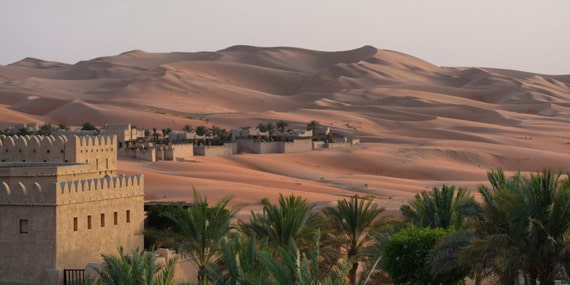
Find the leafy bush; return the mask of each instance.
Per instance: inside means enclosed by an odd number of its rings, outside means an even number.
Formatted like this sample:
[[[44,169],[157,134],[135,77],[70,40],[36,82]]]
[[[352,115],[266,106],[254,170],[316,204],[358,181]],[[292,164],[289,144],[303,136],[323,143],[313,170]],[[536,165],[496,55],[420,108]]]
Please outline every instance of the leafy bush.
[[[458,271],[450,272],[436,276],[432,276],[429,264],[429,258],[432,248],[440,238],[452,232],[452,230],[446,230],[439,228],[419,228],[414,226],[410,226],[395,234],[388,243],[384,255],[384,268],[391,276],[392,280],[396,283],[427,284],[457,284],[462,282],[466,276],[466,272]]]

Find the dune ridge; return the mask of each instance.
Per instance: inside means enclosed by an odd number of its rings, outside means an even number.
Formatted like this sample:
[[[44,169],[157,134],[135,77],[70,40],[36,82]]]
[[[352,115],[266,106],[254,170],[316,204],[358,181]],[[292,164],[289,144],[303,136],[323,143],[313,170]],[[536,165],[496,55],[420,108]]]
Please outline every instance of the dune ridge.
[[[131,123],[140,128],[171,128],[179,131],[183,126],[216,125],[227,129],[285,120],[294,128],[303,127],[308,121],[315,120],[346,135],[361,138],[363,143],[360,147],[284,155],[238,155],[230,157],[198,157],[182,162],[147,163],[122,159],[120,169],[147,174],[147,199],[190,200],[192,185],[215,199],[234,193],[237,201],[259,206],[260,197],[276,198],[279,193],[297,193],[323,205],[355,193],[376,195],[385,206],[394,210],[417,192],[446,183],[469,187],[473,190],[486,179],[486,170],[501,167],[509,171],[536,171],[546,167],[567,171],[570,157],[570,75],[549,75],[484,67],[442,67],[402,53],[365,46],[351,50],[328,52],[289,47],[261,47],[239,45],[212,52],[195,52],[150,53],[138,50],[68,64],[29,58],[7,65],[0,65],[0,120],[3,126],[18,122],[47,122],[78,126],[87,121],[98,125]]]

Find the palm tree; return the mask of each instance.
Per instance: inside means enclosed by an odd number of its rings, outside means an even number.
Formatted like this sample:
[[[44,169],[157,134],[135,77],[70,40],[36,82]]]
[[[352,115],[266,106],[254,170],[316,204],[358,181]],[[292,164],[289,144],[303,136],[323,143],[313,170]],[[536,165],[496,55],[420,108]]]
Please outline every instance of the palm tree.
[[[285,285],[293,284],[306,285],[320,284],[325,285],[343,285],[351,265],[342,261],[334,265],[332,269],[328,273],[321,270],[320,241],[320,231],[314,232],[313,244],[307,255],[301,251],[293,240],[290,240],[288,245],[281,245],[278,249],[278,256],[269,251],[261,251],[259,254],[261,262],[272,276],[272,284]]]
[[[63,123],[59,123],[58,126],[59,129],[67,131],[69,130],[69,127],[67,125]]]
[[[446,229],[453,226],[457,229],[463,228],[465,220],[468,216],[478,213],[479,207],[473,197],[469,195],[469,190],[465,188],[458,188],[456,193],[455,186],[448,186],[444,185],[440,188],[434,187],[431,192],[424,191],[418,194],[406,205],[401,206],[400,210],[406,222],[413,224],[420,227],[442,228]]]
[[[38,135],[48,136],[53,134],[54,128],[52,124],[50,123],[46,123],[42,125],[37,132]]]
[[[271,124],[273,123],[268,122],[266,125],[267,133],[268,131],[270,137],[271,136],[274,134],[275,130],[275,125]]]
[[[556,173],[550,170],[534,173],[527,177],[517,174],[509,178],[505,178],[504,173],[500,170],[488,173],[491,188],[482,185],[479,190],[483,198],[483,216],[475,224],[476,230],[481,236],[473,241],[465,250],[465,255],[476,257],[476,261],[483,262],[489,270],[499,275],[503,284],[512,284],[521,271],[529,284],[536,284],[538,279],[543,284],[553,284],[558,274],[565,274],[565,264],[570,258],[568,250],[568,238],[570,234],[570,182],[568,177],[562,179],[560,173]]]
[[[81,130],[90,131],[97,131],[97,132],[99,131],[96,126],[89,122],[85,122],[82,126]]]
[[[203,136],[207,134],[208,130],[208,128],[206,126],[202,125],[200,126],[198,126],[195,131],[198,136]]]
[[[263,123],[260,123],[257,125],[257,129],[261,132],[266,132],[268,128],[266,127],[268,126]]]
[[[290,195],[288,198],[280,194],[278,202],[278,205],[272,204],[266,199],[263,200],[263,209],[261,214],[252,212],[249,223],[240,222],[240,226],[242,231],[259,239],[267,238],[269,245],[276,249],[280,246],[287,246],[291,240],[295,241],[297,245],[303,249],[308,248],[311,244],[311,240],[314,236],[314,232],[323,225],[322,220],[317,213],[313,211],[314,205],[309,204],[307,200],[299,196]]]
[[[328,207],[323,210],[327,223],[329,226],[328,233],[333,245],[346,255],[346,260],[352,260],[352,265],[349,274],[350,284],[356,285],[359,262],[365,261],[370,256],[366,253],[366,249],[372,247],[375,243],[374,234],[379,231],[382,226],[388,224],[389,218],[380,218],[380,214],[385,210],[374,203],[372,197],[362,197],[355,195],[348,200],[338,200],[336,207]]]
[[[16,134],[21,136],[30,135],[34,133],[29,129],[30,128],[25,127],[21,127],[20,129],[19,127],[16,133]]]
[[[168,242],[176,246],[183,254],[187,255],[190,259],[199,269],[198,276],[198,284],[208,284],[208,280],[207,267],[220,258],[220,241],[229,234],[231,227],[230,222],[234,217],[238,209],[236,208],[229,210],[226,208],[231,199],[228,197],[221,199],[217,204],[212,207],[208,206],[207,199],[199,194],[194,189],[194,206],[187,209],[179,207],[172,211],[165,212],[164,216],[170,219],[176,226],[165,232],[163,239]]]
[[[281,120],[276,123],[277,130],[282,133],[285,133],[286,129],[288,125],[287,121]]]
[[[100,278],[96,279],[94,283],[104,285],[173,285],[174,273],[175,269],[176,259],[172,258],[164,264],[157,263],[156,256],[153,252],[144,253],[143,251],[133,250],[130,256],[125,255],[122,247],[118,247],[119,256],[109,255],[103,255],[103,262],[99,269]]]
[[[183,131],[185,131],[186,133],[190,133],[192,131],[192,127],[190,125],[186,124],[185,126],[184,124]]]
[[[312,135],[314,139],[316,136],[316,130],[319,125],[320,127],[320,123],[318,121],[312,120],[307,125],[307,130],[312,130]]]
[[[157,128],[153,128],[152,130],[153,138],[154,136],[154,141],[157,141],[158,139],[158,130]]]
[[[204,136],[204,144],[206,144],[207,136],[209,134],[209,130],[206,126],[202,125],[200,126],[198,126],[195,131],[197,136]]]
[[[234,235],[230,237],[226,237],[221,240],[221,249],[223,257],[222,262],[209,267],[209,275],[215,284],[240,284],[245,285],[270,284],[270,277],[269,273],[265,267],[261,262],[259,257],[259,253],[267,249],[267,244],[266,240],[259,241],[254,237],[245,237],[242,235]]]

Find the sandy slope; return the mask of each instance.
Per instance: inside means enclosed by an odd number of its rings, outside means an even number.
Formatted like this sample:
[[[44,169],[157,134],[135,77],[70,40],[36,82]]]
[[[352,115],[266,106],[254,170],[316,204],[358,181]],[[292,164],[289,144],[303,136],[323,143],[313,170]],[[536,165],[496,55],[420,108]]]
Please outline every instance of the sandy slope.
[[[440,67],[408,55],[367,46],[350,51],[326,52],[284,47],[266,48],[246,46],[235,46],[215,52],[183,53],[148,53],[138,50],[76,63],[72,65],[29,58],[0,68],[0,122],[46,122],[79,125],[87,121],[97,124],[110,123],[132,123],[140,127],[181,129],[186,123],[194,126],[215,124],[227,128],[256,125],[261,122],[287,120],[290,127],[302,127],[311,119],[351,136],[360,137],[364,143],[359,147],[298,154],[238,155],[230,157],[196,157],[187,161],[151,163],[127,160],[120,161],[120,168],[129,173],[144,173],[146,178],[147,199],[189,200],[194,186],[213,200],[233,194],[235,203],[245,203],[255,208],[263,197],[274,199],[280,194],[301,194],[320,205],[357,193],[376,195],[380,203],[394,211],[415,193],[446,183],[468,187],[473,190],[486,179],[486,171],[499,167],[512,171],[536,171],[548,166],[567,172],[570,155],[570,75],[543,75],[526,72],[488,68]]]

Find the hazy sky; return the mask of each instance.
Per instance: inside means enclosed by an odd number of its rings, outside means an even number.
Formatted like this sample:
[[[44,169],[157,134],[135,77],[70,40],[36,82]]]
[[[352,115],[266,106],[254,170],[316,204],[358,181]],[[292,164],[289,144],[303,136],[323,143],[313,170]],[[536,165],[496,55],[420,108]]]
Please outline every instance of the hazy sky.
[[[213,51],[239,44],[263,46],[291,46],[322,50],[345,50],[367,45],[404,52],[443,66],[481,66],[507,68],[554,74],[570,74],[570,0],[409,0],[351,0],[203,0],[95,0],[0,0],[0,64],[6,64],[28,57],[72,63],[82,60],[111,55],[135,49],[151,52],[187,51]]]

